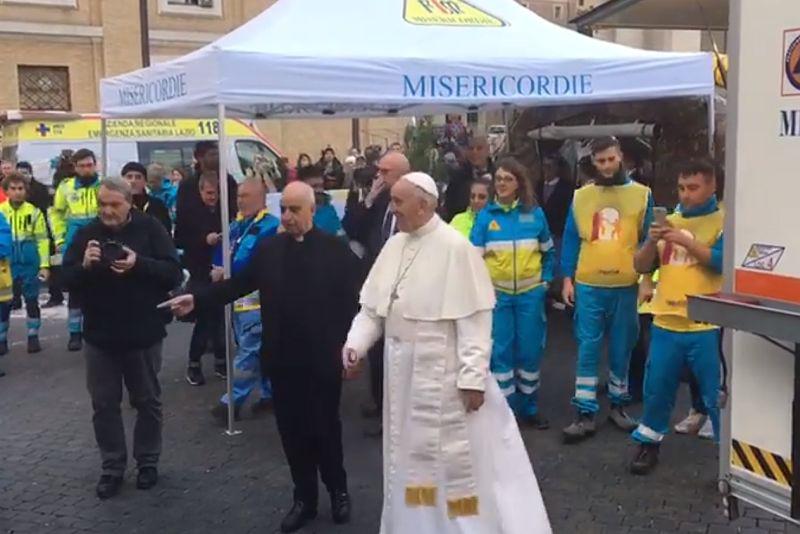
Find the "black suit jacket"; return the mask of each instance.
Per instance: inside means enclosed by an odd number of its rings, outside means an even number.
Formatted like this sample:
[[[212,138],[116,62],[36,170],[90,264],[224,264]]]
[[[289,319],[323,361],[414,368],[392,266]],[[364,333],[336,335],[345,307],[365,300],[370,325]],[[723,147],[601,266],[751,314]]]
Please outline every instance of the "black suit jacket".
[[[575,189],[573,183],[568,180],[561,178],[555,188],[551,195],[546,202],[543,201],[544,181],[540,179],[536,184],[536,196],[545,214],[551,234],[560,238],[563,234],[569,209],[572,201]]]
[[[371,207],[367,208],[363,202],[358,202],[357,198],[353,198],[348,204],[343,222],[343,227],[350,238],[361,243],[366,249],[364,260],[367,271],[371,268],[385,243],[382,233],[384,220],[390,201],[390,189],[385,189],[376,198]]]
[[[472,184],[475,180],[480,178],[479,174],[474,167],[469,161],[465,161],[459,168],[450,171],[448,185],[445,192],[443,205],[440,211],[443,219],[448,223],[457,215],[467,210],[470,204],[470,189]],[[485,172],[494,177],[495,169],[492,159],[488,159],[486,163]]]
[[[358,297],[361,280],[357,258],[339,238],[324,233],[315,228],[305,235],[304,252],[311,255],[309,262],[311,269],[307,279],[309,299],[303,303],[305,320],[297,326],[307,330],[309,351],[302,353],[284,348],[281,342],[281,320],[288,300],[296,297],[287,291],[288,280],[296,274],[284,268],[287,246],[292,238],[289,234],[279,234],[262,242],[246,267],[231,278],[199,290],[195,294],[197,308],[206,308],[228,303],[255,290],[260,290],[262,327],[262,370],[267,377],[283,370],[299,370],[326,380],[339,380],[342,372],[341,352],[353,318],[358,310]]]

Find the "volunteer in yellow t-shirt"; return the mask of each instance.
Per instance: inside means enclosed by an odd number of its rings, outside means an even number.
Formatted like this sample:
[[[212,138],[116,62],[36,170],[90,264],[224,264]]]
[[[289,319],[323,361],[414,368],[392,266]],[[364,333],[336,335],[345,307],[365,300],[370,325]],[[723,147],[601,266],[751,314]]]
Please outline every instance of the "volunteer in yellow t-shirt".
[[[610,420],[621,429],[631,431],[638,425],[623,409],[630,400],[627,381],[631,354],[638,337],[637,288],[638,274],[634,268],[634,255],[645,238],[652,219],[652,196],[649,188],[631,180],[622,163],[622,152],[616,137],[596,139],[592,144],[592,161],[596,171],[595,182],[576,191],[566,222],[562,244],[562,272],[564,276],[563,299],[566,304],[575,306],[575,334],[578,344],[575,395],[572,402],[577,412],[575,421],[563,430],[564,442],[574,443],[592,436],[596,429],[595,417],[600,408],[597,399],[598,365],[606,334],[608,338]]]
[[[687,311],[687,296],[720,292],[722,285],[723,216],[715,195],[716,183],[713,165],[705,160],[690,161],[680,173],[678,178],[679,206],[664,225],[654,224],[645,243],[636,255],[635,264],[638,271],[649,273],[658,262],[659,279],[652,305],[654,317],[645,383],[644,413],[641,422],[631,437],[641,445],[629,468],[635,474],[647,474],[657,465],[660,442],[669,429],[669,421],[684,365],[689,368],[699,384],[703,404],[712,422],[715,438],[719,437],[719,410],[717,402],[720,388],[719,330],[717,326],[690,320]]]

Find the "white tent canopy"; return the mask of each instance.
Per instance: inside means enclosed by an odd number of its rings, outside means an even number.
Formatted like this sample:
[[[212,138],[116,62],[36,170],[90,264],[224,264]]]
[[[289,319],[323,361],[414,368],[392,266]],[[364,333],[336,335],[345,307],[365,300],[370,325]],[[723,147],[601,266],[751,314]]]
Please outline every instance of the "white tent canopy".
[[[714,88],[712,57],[707,54],[666,53],[640,50],[592,39],[548,22],[511,0],[282,0],[226,36],[184,57],[101,81],[101,113],[106,118],[155,116],[214,117],[221,103],[229,116],[268,118],[288,117],[409,115],[448,111],[482,110],[512,105],[524,106],[631,100],[683,96],[711,96]]]

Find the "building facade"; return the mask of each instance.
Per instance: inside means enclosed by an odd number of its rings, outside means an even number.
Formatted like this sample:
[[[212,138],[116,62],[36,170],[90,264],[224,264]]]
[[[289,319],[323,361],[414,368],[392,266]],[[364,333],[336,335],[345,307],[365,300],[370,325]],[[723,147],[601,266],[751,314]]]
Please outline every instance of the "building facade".
[[[139,0],[0,0],[0,76],[7,81],[0,85],[0,110],[59,110],[80,113],[96,113],[99,108],[99,83],[101,79],[133,70],[143,66]],[[149,59],[152,64],[182,56],[231,31],[272,5],[277,0],[147,0]],[[317,158],[321,149],[329,145],[342,154],[352,145],[352,124],[350,120],[259,121],[259,128],[292,161],[300,151]],[[407,120],[393,119],[360,120],[360,141],[362,145],[401,141]]]

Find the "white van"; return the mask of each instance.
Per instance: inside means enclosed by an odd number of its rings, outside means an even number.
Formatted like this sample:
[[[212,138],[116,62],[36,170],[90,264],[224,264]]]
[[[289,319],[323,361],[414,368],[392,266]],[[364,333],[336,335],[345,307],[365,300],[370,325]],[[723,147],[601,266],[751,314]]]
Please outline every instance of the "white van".
[[[87,148],[95,152],[99,160],[101,147],[99,115],[9,111],[0,116],[2,128],[2,159],[31,162],[36,179],[47,185],[51,184],[55,165],[61,152],[66,149],[75,151],[81,148]],[[118,175],[123,165],[129,161],[137,161],[145,165],[154,162],[162,163],[168,171],[174,168],[190,169],[193,164],[193,154],[195,143],[202,140],[217,140],[219,127],[217,119],[116,119],[107,121],[109,173],[103,173],[112,176]],[[226,134],[229,141],[228,172],[238,181],[242,181],[258,155],[264,157],[276,173],[280,153],[254,126],[238,119],[227,119]]]

